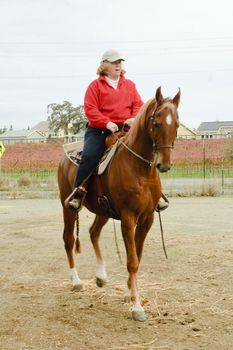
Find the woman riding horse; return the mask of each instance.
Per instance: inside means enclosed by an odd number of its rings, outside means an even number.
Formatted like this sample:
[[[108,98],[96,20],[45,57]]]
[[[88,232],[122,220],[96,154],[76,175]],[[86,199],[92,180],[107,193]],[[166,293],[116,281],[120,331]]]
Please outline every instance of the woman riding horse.
[[[76,210],[80,210],[87,191],[87,182],[86,180],[97,166],[103,154],[106,149],[105,142],[106,137],[122,128],[123,124],[131,127],[137,114],[142,106],[143,102],[138,92],[134,83],[124,77],[125,72],[122,66],[123,59],[120,53],[114,50],[109,50],[104,53],[99,67],[97,71],[99,78],[93,81],[89,86],[85,94],[84,105],[85,113],[88,119],[88,125],[84,139],[84,146],[81,161],[79,165],[74,184],[74,190],[68,197],[65,202],[66,207],[70,206]],[[160,200],[158,206],[159,211],[165,209],[168,205],[168,201]]]
[[[177,108],[180,100],[180,90],[173,99],[163,97],[159,87],[154,98],[148,101],[140,110],[131,128],[120,143],[109,166],[100,177],[104,192],[111,200],[112,206],[121,223],[121,229],[126,249],[128,277],[127,284],[128,288],[127,299],[132,301],[132,316],[134,320],[143,321],[147,319],[140,301],[137,284],[137,273],[142,256],[142,252],[145,239],[152,225],[154,218],[154,212],[158,205],[159,200],[162,194],[159,173],[168,171],[171,167],[171,153],[179,124]],[[65,200],[71,190],[75,175],[76,167],[65,155],[58,167],[58,179],[61,202],[63,206],[64,229],[63,235],[73,287],[78,290],[82,289],[83,285],[75,267],[73,249],[75,243],[76,251],[80,253],[80,244],[78,236],[79,221],[78,212],[64,206]],[[96,214],[95,219],[89,231],[97,261],[96,282],[100,288],[107,282],[106,268],[99,244],[99,239],[101,231],[111,215],[106,215],[99,202],[99,194],[93,179],[89,185],[89,190],[83,202],[87,209]],[[75,221],[77,225],[77,239],[74,239],[74,232]]]

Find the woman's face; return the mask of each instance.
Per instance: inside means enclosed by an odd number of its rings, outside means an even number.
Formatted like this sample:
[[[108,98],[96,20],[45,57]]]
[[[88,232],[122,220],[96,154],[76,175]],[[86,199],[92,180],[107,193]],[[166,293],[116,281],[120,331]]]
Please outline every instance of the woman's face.
[[[116,80],[118,79],[121,73],[122,69],[122,62],[121,60],[117,60],[117,61],[110,63],[109,61],[109,65],[106,71],[106,75],[111,79]]]

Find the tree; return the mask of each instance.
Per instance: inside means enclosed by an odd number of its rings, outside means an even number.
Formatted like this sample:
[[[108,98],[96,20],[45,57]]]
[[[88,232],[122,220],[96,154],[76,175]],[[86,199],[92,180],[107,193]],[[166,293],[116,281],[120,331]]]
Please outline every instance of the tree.
[[[0,134],[2,134],[6,132],[7,130],[6,126],[2,127],[4,128],[0,128]]]
[[[63,104],[52,103],[48,105],[48,110],[49,118],[48,116],[49,126],[50,130],[54,130],[56,135],[60,130],[64,131],[64,134],[67,135],[70,133],[75,134],[85,127],[87,120],[85,116],[83,106],[74,107],[70,102],[64,100]]]

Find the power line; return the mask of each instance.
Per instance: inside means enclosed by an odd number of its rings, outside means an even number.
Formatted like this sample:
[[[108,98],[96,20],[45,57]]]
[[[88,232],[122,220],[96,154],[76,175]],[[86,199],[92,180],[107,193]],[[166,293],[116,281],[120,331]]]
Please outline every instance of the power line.
[[[203,74],[201,73],[211,74],[218,73],[233,72],[233,68],[228,68],[226,69],[218,69],[200,70],[178,71],[155,72],[147,72],[149,73],[144,72],[130,73],[131,76],[148,76],[159,75],[180,74]],[[67,79],[72,79],[83,78],[93,76],[93,74],[75,74],[73,75],[64,75],[42,76],[41,75],[35,76],[1,76],[1,80],[46,80]]]
[[[233,40],[233,36],[226,36],[220,37],[217,36],[213,37],[190,37],[175,39],[177,38],[168,39],[170,38],[160,38],[160,37],[152,39],[132,40],[101,40],[87,41],[89,40],[81,41],[82,40],[74,41],[0,41],[0,45],[5,44],[15,45],[20,44],[30,45],[33,44],[40,44],[39,45],[43,44],[54,45],[52,44],[59,45],[64,45],[62,44],[69,45],[77,45],[83,44],[87,45],[92,44],[109,44],[113,45],[118,44],[140,43],[140,44],[144,43],[148,43],[155,42],[153,43],[162,42],[167,42],[198,41],[205,41],[210,40],[214,41],[219,40]]]
[[[217,52],[221,53],[233,50],[233,43],[231,44],[214,45],[198,46],[194,46],[164,47],[151,47],[147,49],[145,48],[134,48],[125,50],[125,54],[132,55],[142,56],[155,55],[161,55],[192,54],[196,53],[199,54],[205,52]],[[34,58],[41,59],[48,58],[58,59],[62,58],[64,59],[81,58],[85,59],[87,58],[91,58],[96,55],[96,51],[84,51],[80,49],[77,51],[75,50],[73,51],[65,49],[62,51],[57,51],[52,52],[47,50],[34,50],[36,51],[22,50],[21,52],[16,50],[6,50],[6,52],[0,52],[0,58]]]

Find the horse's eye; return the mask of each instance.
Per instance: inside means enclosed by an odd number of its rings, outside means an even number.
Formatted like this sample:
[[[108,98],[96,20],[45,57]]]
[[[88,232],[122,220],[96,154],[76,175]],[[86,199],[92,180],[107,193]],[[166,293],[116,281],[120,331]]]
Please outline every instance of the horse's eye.
[[[154,123],[155,128],[159,128],[160,126],[160,124],[158,123]]]

